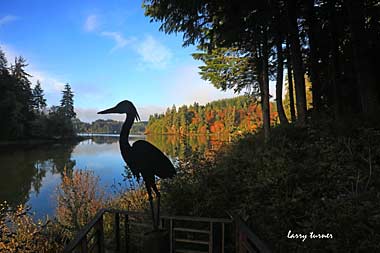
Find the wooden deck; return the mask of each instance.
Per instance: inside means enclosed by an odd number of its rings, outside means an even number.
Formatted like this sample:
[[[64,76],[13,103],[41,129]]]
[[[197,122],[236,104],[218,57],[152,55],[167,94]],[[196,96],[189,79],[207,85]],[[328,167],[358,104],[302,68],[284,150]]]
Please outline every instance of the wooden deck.
[[[240,218],[234,217],[223,219],[217,218],[179,216],[170,216],[164,215],[160,217],[160,229],[167,231],[169,234],[169,245],[170,249],[168,253],[215,253],[236,252],[240,253],[253,252],[271,252],[268,248],[249,228]],[[64,253],[79,252],[83,253],[94,252],[102,253],[131,252],[135,253],[142,252],[144,237],[146,232],[152,231],[152,227],[148,214],[111,209],[101,209],[95,216],[77,235],[64,249]]]

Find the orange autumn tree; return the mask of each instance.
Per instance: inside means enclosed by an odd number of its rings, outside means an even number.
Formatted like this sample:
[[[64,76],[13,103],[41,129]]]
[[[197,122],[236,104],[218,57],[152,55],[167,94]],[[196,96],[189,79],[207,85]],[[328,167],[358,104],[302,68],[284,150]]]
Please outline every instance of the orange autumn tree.
[[[184,105],[176,109],[176,107],[168,108],[164,114],[155,114],[150,117],[146,131],[149,134],[177,134],[186,135],[209,134],[217,135],[238,134],[255,131],[263,125],[261,104],[246,96],[238,96],[237,98],[225,99],[211,102],[203,106],[196,103],[189,106]],[[272,125],[278,122],[278,116],[275,104],[271,102],[270,107],[271,112],[270,117]]]

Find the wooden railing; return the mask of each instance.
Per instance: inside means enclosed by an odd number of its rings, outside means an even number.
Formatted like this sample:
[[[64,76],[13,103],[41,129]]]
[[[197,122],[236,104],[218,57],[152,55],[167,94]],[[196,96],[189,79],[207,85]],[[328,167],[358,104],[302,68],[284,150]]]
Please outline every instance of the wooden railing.
[[[186,253],[190,252],[209,253],[225,253],[227,243],[229,247],[229,252],[246,253],[262,252],[265,253],[270,252],[268,248],[249,228],[240,218],[236,217],[227,219],[181,216],[160,216],[160,228],[168,231],[169,235],[170,253]],[[145,214],[111,209],[101,209],[96,215],[77,235],[64,249],[64,253],[79,252],[83,253],[94,252],[104,253],[106,248],[105,244],[104,219],[104,215],[107,213],[111,214],[113,219],[111,232],[113,239],[112,241],[113,249],[119,253],[122,248],[124,252],[129,252],[130,246],[130,226],[137,226],[150,230],[152,226],[148,223],[138,223],[136,217],[143,217]],[[140,242],[144,242],[143,238],[141,238]],[[124,230],[122,234],[121,227]],[[125,235],[122,238],[121,234]]]
[[[105,213],[110,213],[114,215],[114,225],[113,223],[116,250],[119,251],[121,246],[120,227],[120,215],[124,216],[125,242],[125,246],[126,252],[128,252],[129,246],[129,213],[126,211],[110,209],[101,209],[95,216],[77,235],[73,240],[68,243],[64,250],[65,253],[78,252],[78,251],[82,253],[94,252],[105,253],[104,233],[104,229],[103,222]]]
[[[236,237],[235,242],[236,240],[236,253],[245,253],[247,252],[252,253],[267,253],[271,252],[267,246],[254,234],[251,230],[239,217],[236,216],[232,219],[234,219]]]
[[[225,227],[232,224],[232,220],[230,219],[209,218],[199,217],[177,216],[161,216],[161,223],[163,228],[169,231],[170,252],[187,253],[187,252],[212,253],[224,253],[225,247]]]

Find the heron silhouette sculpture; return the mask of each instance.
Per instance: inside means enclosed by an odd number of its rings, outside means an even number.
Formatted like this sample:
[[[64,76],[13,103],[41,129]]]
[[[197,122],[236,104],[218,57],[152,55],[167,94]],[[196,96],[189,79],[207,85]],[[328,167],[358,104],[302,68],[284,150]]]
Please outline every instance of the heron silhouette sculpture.
[[[147,141],[141,140],[134,142],[132,146],[129,143],[128,136],[129,138],[130,130],[135,120],[141,120],[133,103],[125,99],[114,107],[98,112],[98,114],[106,114],[117,113],[121,114],[126,113],[126,119],[120,132],[119,143],[121,155],[134,176],[139,180],[141,174],[145,184],[148,193],[151,210],[154,230],[158,229],[159,216],[160,212],[160,193],[155,182],[155,175],[163,179],[168,178],[172,178],[176,173],[174,166],[165,154],[156,147]],[[155,217],[154,205],[153,204],[152,190],[154,191],[157,199],[157,216]]]

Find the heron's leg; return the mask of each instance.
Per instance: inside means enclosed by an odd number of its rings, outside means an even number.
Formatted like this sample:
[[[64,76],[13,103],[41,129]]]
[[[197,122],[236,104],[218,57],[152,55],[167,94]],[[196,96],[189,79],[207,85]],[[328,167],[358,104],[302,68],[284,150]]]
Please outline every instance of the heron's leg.
[[[146,186],[149,198],[150,205],[152,214],[153,228],[155,231],[157,228],[156,226],[155,215],[153,201],[151,185],[150,184],[146,182]]]
[[[156,225],[157,227],[159,226],[160,218],[160,193],[157,188],[156,184],[154,183],[152,186],[153,189],[155,193],[157,200],[157,212],[156,223],[157,221]]]

